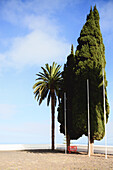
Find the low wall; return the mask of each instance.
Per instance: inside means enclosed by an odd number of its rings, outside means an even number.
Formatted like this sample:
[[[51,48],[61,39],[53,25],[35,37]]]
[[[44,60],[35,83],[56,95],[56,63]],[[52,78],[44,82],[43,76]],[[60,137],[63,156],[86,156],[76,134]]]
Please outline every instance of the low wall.
[[[21,150],[28,150],[43,149],[50,149],[50,145],[48,144],[0,144],[0,151],[6,151]]]
[[[0,151],[9,151],[24,150],[30,150],[45,149],[51,149],[51,146],[48,144],[0,144]],[[94,153],[100,153],[104,154],[105,152],[105,146],[94,145]],[[75,145],[71,144],[71,146],[72,146],[76,145],[77,147],[77,151],[82,152],[87,152],[88,145],[87,147],[87,145],[73,144]],[[63,144],[56,144],[55,147],[55,149],[60,150],[65,150],[65,145]],[[113,146],[107,146],[107,154],[113,154]]]
[[[105,152],[105,146],[101,145],[94,145],[94,153],[100,153],[104,154]],[[88,150],[88,146],[87,145],[73,144],[75,145],[71,144],[71,146],[72,146],[76,145],[77,147],[77,151],[80,152],[87,152]],[[113,154],[113,146],[107,146],[107,154]],[[62,144],[63,145],[58,145],[57,144],[56,149],[59,149],[64,150],[65,148],[66,147]]]

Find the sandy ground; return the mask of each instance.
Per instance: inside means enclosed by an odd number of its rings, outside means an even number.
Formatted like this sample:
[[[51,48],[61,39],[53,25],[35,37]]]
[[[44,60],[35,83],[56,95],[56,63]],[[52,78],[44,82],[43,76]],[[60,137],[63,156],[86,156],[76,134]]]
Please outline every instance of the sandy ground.
[[[62,151],[55,151],[53,152],[49,150],[39,150],[35,151],[0,151],[0,170],[66,170],[81,169],[88,170],[86,169],[91,169],[108,170],[106,169],[112,170],[113,168],[113,155],[108,155],[108,157],[106,160],[104,155],[96,154],[95,154],[89,158],[87,154],[85,153],[76,153],[66,154]]]

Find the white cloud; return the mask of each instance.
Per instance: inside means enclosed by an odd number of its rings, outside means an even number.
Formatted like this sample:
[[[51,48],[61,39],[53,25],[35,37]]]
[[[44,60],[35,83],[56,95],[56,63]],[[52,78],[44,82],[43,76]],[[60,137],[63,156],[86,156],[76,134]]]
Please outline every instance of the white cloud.
[[[1,13],[3,18],[10,22],[17,24],[21,22],[20,18],[23,19],[23,17],[24,17],[29,14],[41,15],[50,16],[53,14],[54,14],[63,10],[67,7],[81,3],[83,0],[80,1],[76,0],[54,0],[56,1],[50,0],[31,0],[27,1],[17,0],[11,0],[7,1],[2,1],[0,2],[1,6],[1,10],[0,13]]]
[[[33,31],[36,30],[40,30],[48,34],[49,34],[54,37],[57,37],[60,31],[62,31],[56,20],[43,15],[39,15],[39,16],[31,14],[31,15],[24,16],[26,17],[23,19],[23,22],[24,26],[28,27],[29,29]]]
[[[107,1],[109,2],[104,2],[100,4],[100,8],[101,20],[100,18],[101,23],[101,27],[104,33],[105,32],[106,32],[110,34],[113,33],[113,1]]]
[[[58,24],[56,19],[51,15],[52,11],[53,11],[59,8],[63,9],[65,5],[68,4],[68,1],[65,2],[64,5],[59,5],[61,4],[59,0],[58,0],[53,3],[53,1],[49,0],[49,2],[44,0],[40,3],[36,0],[32,1],[27,1],[23,3],[21,0],[17,1],[13,0],[10,0],[10,2],[7,2],[4,7],[4,5],[1,13],[4,13],[3,18],[12,24],[15,24],[25,29],[26,28],[30,31],[24,35],[19,37],[19,36],[12,38],[12,43],[10,40],[9,44],[9,48],[8,48],[5,53],[1,53],[0,57],[3,61],[1,62],[2,66],[8,67],[21,68],[27,65],[35,65],[33,64],[39,65],[39,66],[48,62],[49,63],[53,61],[60,63],[64,61],[65,56],[69,53],[70,49],[70,44],[66,42],[64,38],[60,36],[60,33],[63,32],[63,31],[59,24]],[[47,14],[46,12],[42,14],[42,9],[47,9]],[[1,56],[4,56],[4,58],[2,57]],[[0,68],[2,69],[1,65]]]
[[[6,51],[8,52],[4,55],[7,55],[9,59],[10,57],[11,66],[18,68],[19,66],[19,68],[26,65],[32,65],[34,64],[41,65],[47,62],[50,62],[55,60],[57,62],[61,62],[63,61],[66,54],[68,53],[70,45],[64,41],[56,39],[48,34],[37,30],[38,31],[33,31],[33,32],[24,37],[21,37],[15,38],[11,47],[10,51]]]
[[[23,25],[21,25],[26,17],[35,16],[46,16],[44,17],[52,19],[54,18],[54,14],[60,13],[62,11],[67,7],[81,3],[77,1],[79,0],[54,0],[56,1],[50,0],[31,0],[27,1],[17,0],[10,0],[8,1],[0,1],[0,12],[1,18],[2,18],[7,21],[13,24],[15,24],[21,26]]]

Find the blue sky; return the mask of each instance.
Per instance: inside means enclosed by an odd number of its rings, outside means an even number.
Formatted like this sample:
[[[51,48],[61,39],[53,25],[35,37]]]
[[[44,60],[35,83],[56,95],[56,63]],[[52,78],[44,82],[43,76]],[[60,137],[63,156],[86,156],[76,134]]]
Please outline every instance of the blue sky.
[[[40,107],[34,99],[33,91],[32,87],[35,82],[36,75],[46,63],[50,64],[54,61],[63,66],[66,61],[67,56],[70,52],[71,44],[73,44],[76,51],[77,41],[81,30],[86,21],[86,17],[90,10],[90,7],[96,4],[100,15],[100,24],[105,46],[106,66],[106,71],[108,83],[107,91],[108,93],[108,98],[110,105],[110,114],[109,121],[107,125],[107,136],[109,145],[113,145],[113,132],[112,128],[113,122],[113,78],[112,74],[113,70],[113,56],[112,58],[113,50],[113,9],[113,1],[97,0],[58,0],[7,0],[0,1],[0,144],[10,143],[31,144],[50,143],[51,139],[51,111],[49,106],[48,108],[45,100]],[[59,124],[57,121],[57,108],[56,111],[55,116],[56,120],[56,135],[55,139],[56,143],[63,143],[64,137],[63,135],[59,133]],[[73,142],[78,143],[87,144],[87,136]],[[104,140],[99,142],[95,142],[95,144],[104,144]]]

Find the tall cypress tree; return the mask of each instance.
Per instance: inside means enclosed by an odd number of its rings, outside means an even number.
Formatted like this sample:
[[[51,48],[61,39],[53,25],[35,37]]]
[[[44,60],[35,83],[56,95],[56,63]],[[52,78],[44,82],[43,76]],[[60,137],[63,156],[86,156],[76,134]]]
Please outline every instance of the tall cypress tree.
[[[87,18],[86,22],[81,31],[80,36],[78,39],[78,44],[76,52],[76,57],[78,61],[78,67],[80,71],[80,75],[82,80],[82,85],[79,83],[80,90],[78,87],[78,91],[80,91],[81,97],[79,98],[82,98],[82,93],[84,94],[83,97],[83,103],[81,103],[85,106],[87,105],[86,102],[87,97],[86,93],[86,89],[84,89],[84,87],[86,88],[86,80],[89,79],[90,85],[90,126],[91,124],[90,131],[90,135],[91,143],[94,143],[94,140],[101,140],[104,136],[105,132],[104,121],[103,98],[103,85],[102,68],[104,68],[104,73],[105,71],[105,48],[103,42],[102,35],[100,30],[99,21],[99,14],[95,6],[93,12],[91,7],[90,13],[87,17]],[[87,109],[81,109],[81,111],[76,111],[75,107],[74,110],[77,114],[75,114],[82,117],[80,118],[84,118],[83,123],[79,118],[80,123],[79,124],[82,128],[80,132],[86,135],[87,135]],[[107,119],[108,121],[109,110],[109,106],[107,98],[107,90],[106,92],[106,109]],[[76,99],[75,98],[75,102],[78,103],[79,107],[83,106],[76,101],[80,101]],[[106,77],[105,75],[105,81],[106,83],[105,88],[107,85]],[[79,129],[79,126],[75,128]],[[76,121],[78,122],[77,118]],[[79,79],[78,82],[80,81]]]
[[[71,111],[67,113],[68,117],[72,116],[71,117],[71,129],[69,125],[68,130],[70,137],[70,139],[77,139],[83,135],[83,134],[88,135],[88,130],[87,123],[88,125],[87,108],[87,93],[86,82],[88,78],[90,83],[89,85],[90,89],[89,88],[90,94],[90,125],[91,123],[90,131],[90,135],[91,143],[94,143],[94,140],[101,140],[104,136],[105,132],[104,121],[103,98],[103,85],[102,68],[104,68],[104,74],[105,72],[105,63],[106,65],[105,56],[105,48],[103,42],[102,35],[100,30],[99,19],[99,15],[96,5],[92,11],[92,7],[88,16],[87,17],[86,22],[81,31],[80,36],[78,39],[78,44],[77,49],[75,55],[73,64],[68,63],[68,59],[67,61],[68,65],[68,69],[70,66],[73,71],[73,78],[71,79],[70,80],[71,72],[67,72],[65,68],[64,71],[65,79],[69,82],[68,86],[67,85],[64,80],[64,86],[65,86],[69,88],[68,89],[67,93],[69,97],[70,94],[71,106]],[[107,98],[107,90],[106,92],[106,117],[108,122],[109,109],[109,106]],[[106,74],[105,76],[105,88],[107,87]],[[58,119],[61,124],[61,126],[63,125],[60,120],[60,119]],[[60,118],[61,112],[59,112],[59,118]],[[67,103],[69,102],[67,96]],[[68,103],[67,105],[67,111],[68,109]],[[73,86],[71,85],[74,84]],[[62,110],[63,112],[63,107]]]
[[[62,74],[63,80],[63,85],[61,90],[62,94],[62,96],[61,100],[59,104],[58,111],[58,121],[59,121],[61,125],[60,126],[60,132],[66,134],[67,138],[67,145],[70,145],[70,133],[73,133],[72,123],[73,119],[72,114],[72,100],[74,85],[75,84],[71,82],[74,80],[75,73],[74,72],[75,58],[73,46],[72,44],[71,49],[71,54],[67,57],[67,61],[65,65],[64,66],[64,70]],[[65,120],[64,113],[64,98],[63,93],[66,92],[66,100],[67,98],[66,103],[66,124],[67,130],[65,133],[65,123],[64,118]]]

